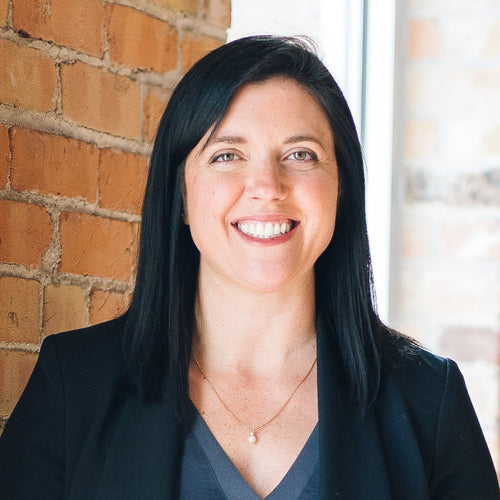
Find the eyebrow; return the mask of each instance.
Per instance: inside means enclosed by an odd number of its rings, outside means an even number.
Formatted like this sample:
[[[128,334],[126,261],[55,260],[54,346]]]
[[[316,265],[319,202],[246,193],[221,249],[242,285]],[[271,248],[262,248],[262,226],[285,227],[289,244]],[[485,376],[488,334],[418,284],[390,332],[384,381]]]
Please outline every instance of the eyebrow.
[[[212,144],[224,143],[231,144],[244,144],[248,143],[247,139],[241,136],[233,136],[228,135],[224,136],[214,136],[208,139],[204,145],[203,150],[208,146]],[[321,141],[313,136],[301,135],[296,135],[288,138],[283,142],[286,144],[291,144],[299,142],[313,142],[322,145]]]
[[[244,144],[248,142],[244,137],[238,136],[214,136],[210,138],[209,138],[206,143],[205,142],[204,148],[211,144],[223,143],[234,144]]]
[[[313,136],[301,135],[297,135],[289,138],[285,140],[285,144],[292,144],[298,142],[312,142],[316,143],[321,146],[323,144],[320,140]]]

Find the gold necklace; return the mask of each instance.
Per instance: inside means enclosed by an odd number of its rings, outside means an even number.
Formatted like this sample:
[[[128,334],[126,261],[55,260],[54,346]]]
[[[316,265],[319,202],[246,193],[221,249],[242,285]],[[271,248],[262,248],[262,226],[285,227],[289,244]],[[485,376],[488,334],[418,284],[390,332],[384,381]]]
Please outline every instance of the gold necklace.
[[[248,443],[255,444],[257,440],[256,432],[260,430],[275,420],[283,411],[301,386],[312,372],[317,360],[317,356],[306,374],[302,379],[289,397],[279,409],[277,413],[264,423],[259,426],[251,427],[248,426],[243,422],[233,413],[220,396],[214,385],[202,369],[193,351],[192,354],[194,361],[203,377],[206,379],[214,393],[229,415],[230,415],[243,427],[249,431]]]

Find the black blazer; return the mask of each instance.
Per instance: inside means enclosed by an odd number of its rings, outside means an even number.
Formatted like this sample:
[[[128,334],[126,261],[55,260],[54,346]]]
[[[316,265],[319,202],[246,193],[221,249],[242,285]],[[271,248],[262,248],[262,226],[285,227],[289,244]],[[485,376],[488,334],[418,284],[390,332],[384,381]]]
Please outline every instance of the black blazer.
[[[175,499],[183,430],[176,424],[171,404],[166,398],[154,403],[142,404],[120,383],[123,318],[82,330],[51,336],[45,339],[33,374],[0,439],[0,499],[5,500],[55,500],[63,498],[74,500],[141,500]],[[318,328],[318,364],[320,481],[323,499],[371,500],[400,499],[498,500],[500,496],[494,468],[461,375],[455,363],[420,350],[413,356],[384,367],[381,386],[376,403],[363,419],[356,418],[345,408],[341,365],[336,351],[328,336]]]

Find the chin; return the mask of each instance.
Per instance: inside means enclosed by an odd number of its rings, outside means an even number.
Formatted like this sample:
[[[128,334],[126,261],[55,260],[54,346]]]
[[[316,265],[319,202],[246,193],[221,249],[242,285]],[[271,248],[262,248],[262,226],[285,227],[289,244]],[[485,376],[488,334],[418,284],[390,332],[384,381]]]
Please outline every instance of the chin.
[[[254,276],[248,277],[240,282],[247,289],[256,293],[267,294],[278,292],[304,285],[305,281],[311,281],[312,284],[314,279],[312,273],[309,279],[309,275],[293,276],[280,274],[282,275],[269,276],[269,272],[261,276]]]

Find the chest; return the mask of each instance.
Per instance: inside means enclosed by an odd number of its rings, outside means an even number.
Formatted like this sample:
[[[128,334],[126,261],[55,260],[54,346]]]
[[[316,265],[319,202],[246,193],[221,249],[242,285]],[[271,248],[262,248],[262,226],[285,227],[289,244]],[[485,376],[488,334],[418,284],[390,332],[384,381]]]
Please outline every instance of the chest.
[[[197,411],[193,407],[193,425],[185,439],[181,461],[181,468],[179,480],[179,500],[198,498],[213,500],[222,498],[242,500],[257,500],[264,497],[268,500],[311,500],[320,498],[319,459],[319,447],[318,430],[316,426],[297,458],[278,485],[268,494],[263,493],[257,494],[253,488],[248,484],[222,449]]]
[[[314,429],[318,420],[317,384],[315,376],[311,376],[290,399],[294,388],[271,385],[256,391],[249,388],[234,386],[231,391],[215,393],[212,387],[201,378],[195,378],[190,386],[191,398],[210,431],[231,462],[247,483],[263,498],[279,484],[293,465]]]

